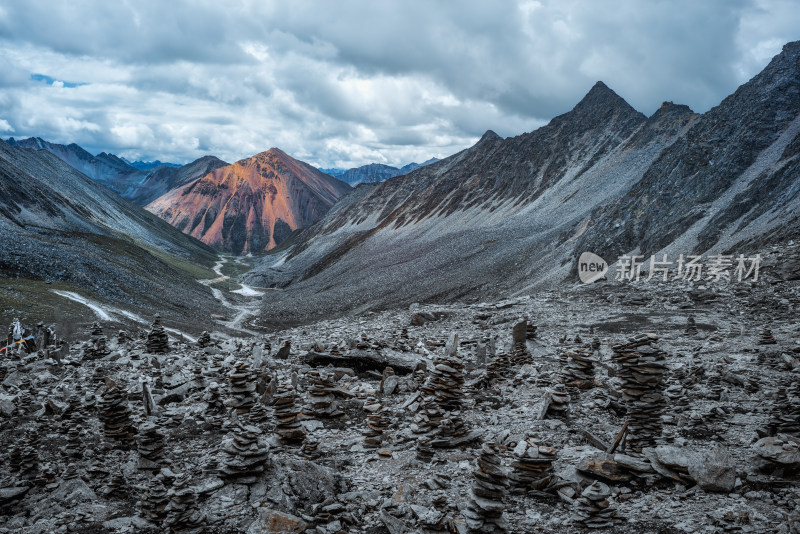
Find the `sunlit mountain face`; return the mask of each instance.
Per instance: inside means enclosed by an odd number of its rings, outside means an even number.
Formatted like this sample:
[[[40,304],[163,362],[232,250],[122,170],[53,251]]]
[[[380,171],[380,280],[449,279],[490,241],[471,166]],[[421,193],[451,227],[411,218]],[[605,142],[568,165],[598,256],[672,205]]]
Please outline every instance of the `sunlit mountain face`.
[[[219,250],[236,254],[244,254],[272,249],[281,243],[295,230],[306,227],[322,217],[343,194],[350,190],[350,186],[321,172],[306,163],[296,160],[277,148],[273,148],[267,151],[215,170],[195,181],[172,191],[150,203],[147,208],[177,228]]]

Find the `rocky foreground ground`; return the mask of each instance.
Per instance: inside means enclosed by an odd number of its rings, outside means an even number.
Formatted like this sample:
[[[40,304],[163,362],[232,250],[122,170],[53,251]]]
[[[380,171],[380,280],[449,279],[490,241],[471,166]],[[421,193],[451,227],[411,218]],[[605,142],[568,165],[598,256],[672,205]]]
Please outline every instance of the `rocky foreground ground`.
[[[685,287],[674,284],[600,284],[500,302],[438,306],[428,305],[321,322],[244,340],[205,335],[191,345],[167,338],[159,323],[144,337],[117,334],[118,325],[96,325],[87,339],[27,354],[18,346],[0,354],[0,532],[481,532],[577,532],[589,528],[618,532],[800,532],[800,356],[797,285],[756,283]]]

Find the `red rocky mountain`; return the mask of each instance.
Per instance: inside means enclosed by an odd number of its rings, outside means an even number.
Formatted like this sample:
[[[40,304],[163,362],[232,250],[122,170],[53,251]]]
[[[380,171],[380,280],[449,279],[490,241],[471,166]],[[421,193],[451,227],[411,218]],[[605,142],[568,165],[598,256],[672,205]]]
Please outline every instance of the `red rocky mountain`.
[[[168,192],[147,205],[147,209],[182,231],[221,251],[237,254],[256,253],[276,247],[294,231],[310,225],[322,217],[339,198],[351,189],[348,185],[319,171],[310,165],[289,156],[276,147],[267,151],[214,170],[194,181]]]

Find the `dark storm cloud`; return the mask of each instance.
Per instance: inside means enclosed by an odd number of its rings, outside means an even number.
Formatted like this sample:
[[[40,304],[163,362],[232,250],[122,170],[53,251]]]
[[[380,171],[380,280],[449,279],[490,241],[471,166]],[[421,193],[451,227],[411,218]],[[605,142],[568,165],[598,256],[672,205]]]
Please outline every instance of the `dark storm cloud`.
[[[573,107],[597,80],[602,80],[636,108],[649,115],[665,100],[683,103],[702,113],[764,67],[785,42],[800,38],[800,12],[792,0],[719,0],[674,2],[535,0],[452,2],[419,0],[399,2],[349,1],[238,2],[88,1],[64,2],[12,0],[0,3],[0,135],[39,135],[54,141],[84,143],[89,150],[108,150],[133,158],[187,161],[209,151],[231,162],[274,145],[320,166],[347,166],[376,161],[397,165],[450,154],[474,142],[487,128],[507,136],[529,131]]]

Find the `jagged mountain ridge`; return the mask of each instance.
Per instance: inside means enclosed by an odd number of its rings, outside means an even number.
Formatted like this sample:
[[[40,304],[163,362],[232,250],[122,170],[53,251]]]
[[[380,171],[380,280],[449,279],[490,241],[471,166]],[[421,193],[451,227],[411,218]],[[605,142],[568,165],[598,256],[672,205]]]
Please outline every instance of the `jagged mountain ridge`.
[[[220,250],[237,254],[244,254],[271,249],[284,241],[294,231],[308,226],[323,216],[336,201],[350,189],[348,185],[321,172],[308,164],[292,158],[276,147],[267,151],[215,170],[190,183],[171,191],[147,205],[147,209],[156,214],[177,228]]]
[[[145,311],[159,310],[168,317],[185,319],[200,316],[197,306],[213,306],[215,301],[209,290],[164,258],[175,258],[178,262],[211,265],[217,254],[204,244],[181,233],[145,210],[131,203],[75,169],[48,151],[11,147],[0,139],[0,225],[4,246],[0,248],[0,272],[4,278],[20,277],[41,284],[46,280],[67,282],[107,300]]]
[[[791,42],[765,70],[708,113],[699,116],[684,106],[667,103],[648,119],[599,82],[574,109],[533,132],[505,140],[489,131],[475,146],[435,164],[373,186],[361,186],[335,206],[327,216],[303,233],[290,251],[265,261],[250,276],[251,282],[288,288],[265,303],[265,317],[281,313],[284,321],[301,321],[332,312],[336,306],[354,311],[402,305],[417,301],[520,294],[546,284],[571,283],[578,254],[588,249],[612,260],[622,251],[638,250],[647,256],[673,243],[683,252],[755,246],[754,236],[776,240],[797,234],[798,204],[796,170],[800,75],[800,44]],[[701,163],[708,154],[721,158],[716,167]],[[709,223],[688,232],[691,225],[706,218]]]
[[[10,137],[7,143],[11,146],[41,150],[45,150],[55,155],[80,172],[99,182],[134,203],[143,206],[174,188],[189,182],[215,169],[229,164],[213,156],[204,156],[186,165],[178,166],[171,164],[137,167],[131,164],[124,159],[104,152],[95,156],[76,144],[63,145],[46,141],[37,136],[19,140]]]

